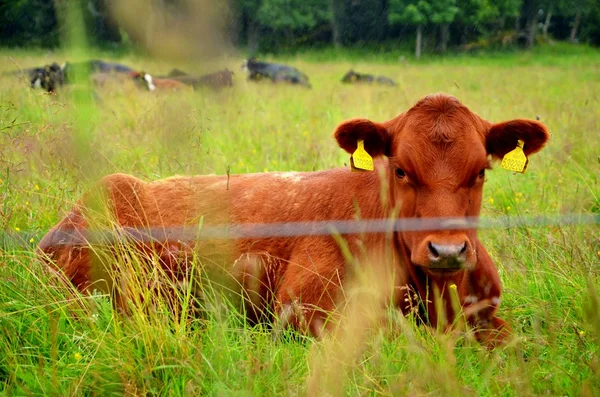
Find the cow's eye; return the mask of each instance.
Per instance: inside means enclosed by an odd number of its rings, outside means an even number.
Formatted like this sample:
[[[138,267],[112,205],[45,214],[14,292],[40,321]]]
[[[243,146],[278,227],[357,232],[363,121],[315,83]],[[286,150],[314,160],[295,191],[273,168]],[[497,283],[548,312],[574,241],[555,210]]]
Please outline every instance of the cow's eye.
[[[483,169],[479,172],[478,177],[481,179],[485,177],[485,168]]]
[[[396,176],[401,179],[402,177],[403,179],[406,175],[405,172],[401,168],[397,168],[395,174],[396,172]]]

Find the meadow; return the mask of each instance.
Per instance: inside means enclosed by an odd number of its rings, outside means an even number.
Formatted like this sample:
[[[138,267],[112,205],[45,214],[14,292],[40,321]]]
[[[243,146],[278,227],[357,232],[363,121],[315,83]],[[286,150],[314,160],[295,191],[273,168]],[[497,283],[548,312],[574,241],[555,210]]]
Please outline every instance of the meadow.
[[[310,76],[313,89],[247,82],[239,67],[243,57],[230,57],[207,63],[176,63],[123,54],[118,61],[155,74],[167,73],[172,67],[208,73],[225,65],[236,72],[233,89],[151,93],[127,84],[106,86],[91,93],[84,83],[50,96],[13,77],[0,77],[0,175],[2,243],[0,251],[0,394],[9,395],[428,395],[458,396],[597,395],[600,388],[600,229],[599,225],[559,225],[481,230],[480,236],[498,267],[505,288],[499,315],[512,325],[516,337],[506,346],[490,351],[463,335],[439,334],[390,309],[388,324],[338,340],[333,337],[320,341],[290,332],[276,338],[263,326],[250,327],[227,304],[213,305],[203,317],[179,317],[166,310],[124,316],[115,310],[106,296],[83,297],[52,281],[34,255],[38,240],[101,175],[125,171],[148,181],[174,175],[318,170],[348,165],[348,157],[330,137],[335,126],[346,118],[365,117],[384,122],[410,107],[423,95],[442,91],[456,96],[474,112],[491,121],[538,116],[552,130],[552,139],[544,150],[532,158],[524,176],[496,168],[487,174],[482,217],[510,216],[516,219],[529,215],[600,214],[600,52],[582,47],[560,46],[527,53],[426,59],[420,62],[387,58],[314,54],[284,58]],[[67,54],[1,50],[0,73],[66,59]],[[349,69],[389,76],[398,82],[398,88],[342,85],[339,78]]]

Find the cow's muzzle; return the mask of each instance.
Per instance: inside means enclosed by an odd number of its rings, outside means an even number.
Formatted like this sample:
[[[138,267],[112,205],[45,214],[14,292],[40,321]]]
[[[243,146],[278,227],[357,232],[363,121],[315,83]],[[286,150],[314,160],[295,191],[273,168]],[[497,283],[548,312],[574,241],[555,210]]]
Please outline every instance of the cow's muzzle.
[[[471,268],[475,258],[475,253],[470,242],[465,235],[460,235],[453,238],[437,238],[431,236],[421,243],[417,251],[413,253],[413,263],[421,266],[431,273],[438,274],[451,274],[461,270]]]
[[[467,245],[466,241],[461,244],[439,244],[429,241],[427,246],[428,252],[428,256],[430,261],[429,266],[432,269],[437,269],[460,270],[466,262],[467,256]]]

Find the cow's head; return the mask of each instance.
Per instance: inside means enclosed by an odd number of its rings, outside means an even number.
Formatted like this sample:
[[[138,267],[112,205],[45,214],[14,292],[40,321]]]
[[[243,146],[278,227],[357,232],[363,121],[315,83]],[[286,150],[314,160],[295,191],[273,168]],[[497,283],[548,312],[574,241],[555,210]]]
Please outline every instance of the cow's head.
[[[357,73],[352,69],[350,69],[343,77],[341,81],[341,82],[346,83],[351,83],[355,82],[358,78],[359,77]]]
[[[243,64],[241,66],[241,70],[248,72],[253,66],[255,66],[258,61],[259,60],[255,57],[251,57],[249,58],[244,60]]]
[[[490,167],[490,159],[500,159],[517,146],[518,139],[524,141],[525,154],[530,155],[540,150],[549,138],[549,131],[538,121],[519,119],[493,124],[478,117],[454,97],[443,94],[433,94],[425,97],[409,110],[387,122],[379,123],[364,119],[352,119],[340,124],[335,131],[335,137],[342,148],[351,154],[357,149],[357,140],[363,140],[365,149],[373,157],[388,156],[390,197],[401,218],[420,218],[475,217],[479,215],[482,199],[482,190],[486,172]],[[400,232],[397,241],[410,257],[412,263],[423,268],[431,275],[451,274],[460,270],[474,268],[476,261],[476,230],[440,230]]]
[[[58,65],[57,63],[52,63],[54,64],[44,66],[43,68],[38,68],[36,72],[32,78],[30,83],[32,88],[42,88],[48,92],[55,92],[58,87],[64,85],[65,79],[65,71],[66,63],[62,65]]]
[[[153,77],[149,74],[142,71],[143,72],[131,72],[131,76],[135,79],[134,80],[150,91],[154,91],[156,88]]]

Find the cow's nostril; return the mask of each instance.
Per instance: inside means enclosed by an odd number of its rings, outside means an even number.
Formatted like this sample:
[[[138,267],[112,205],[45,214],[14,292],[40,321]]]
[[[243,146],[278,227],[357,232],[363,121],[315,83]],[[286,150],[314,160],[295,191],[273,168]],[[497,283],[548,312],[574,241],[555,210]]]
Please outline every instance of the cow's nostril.
[[[432,259],[435,259],[439,258],[439,253],[434,246],[432,242],[429,242],[428,244],[428,248],[430,252]]]
[[[459,244],[440,244],[430,241],[427,244],[428,256],[430,261],[438,266],[442,267],[446,266],[450,267],[457,266],[465,262],[467,258],[467,251],[469,247],[468,242],[465,241]]]

